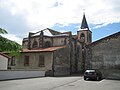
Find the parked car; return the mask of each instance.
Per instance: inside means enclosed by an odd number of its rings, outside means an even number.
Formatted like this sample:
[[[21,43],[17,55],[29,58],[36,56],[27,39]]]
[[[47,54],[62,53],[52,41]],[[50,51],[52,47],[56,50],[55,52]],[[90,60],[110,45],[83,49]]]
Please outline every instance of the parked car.
[[[102,74],[99,70],[93,69],[89,69],[85,71],[84,74],[84,80],[92,79],[97,80],[101,80],[102,78]]]

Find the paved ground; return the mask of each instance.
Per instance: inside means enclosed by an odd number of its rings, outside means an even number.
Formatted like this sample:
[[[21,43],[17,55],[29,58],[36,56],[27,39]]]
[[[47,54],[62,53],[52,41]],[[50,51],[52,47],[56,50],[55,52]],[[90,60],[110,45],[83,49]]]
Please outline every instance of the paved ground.
[[[0,90],[120,90],[120,81],[116,80],[110,80],[94,81],[85,81],[84,82],[83,77],[79,76],[81,77],[77,76],[73,76],[71,77],[46,77],[40,78],[24,79],[14,80],[4,81],[0,81]]]

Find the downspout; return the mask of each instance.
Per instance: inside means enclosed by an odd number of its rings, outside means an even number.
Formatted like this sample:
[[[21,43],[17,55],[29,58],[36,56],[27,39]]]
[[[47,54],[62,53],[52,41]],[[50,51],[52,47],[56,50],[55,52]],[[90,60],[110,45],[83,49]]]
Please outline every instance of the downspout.
[[[78,65],[77,57],[77,53],[78,55],[77,50],[77,42],[76,39],[74,43],[75,45],[75,74],[78,70],[78,66],[77,63]]]
[[[54,67],[54,50],[53,53],[53,60],[52,65],[53,77],[54,75],[54,70],[55,72]]]
[[[69,45],[70,53],[69,51],[70,55],[70,76],[72,73],[72,36],[70,32],[69,39]]]

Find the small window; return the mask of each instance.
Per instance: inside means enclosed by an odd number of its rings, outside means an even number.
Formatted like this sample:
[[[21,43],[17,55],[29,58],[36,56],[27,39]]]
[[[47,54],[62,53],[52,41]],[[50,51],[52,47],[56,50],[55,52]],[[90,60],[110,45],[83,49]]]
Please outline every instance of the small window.
[[[24,66],[29,66],[29,56],[25,56],[24,61]]]
[[[15,66],[15,60],[16,60],[15,56],[12,56],[11,61],[11,66]]]
[[[38,66],[40,67],[44,67],[45,65],[44,57],[45,56],[41,55],[39,57],[39,62]]]

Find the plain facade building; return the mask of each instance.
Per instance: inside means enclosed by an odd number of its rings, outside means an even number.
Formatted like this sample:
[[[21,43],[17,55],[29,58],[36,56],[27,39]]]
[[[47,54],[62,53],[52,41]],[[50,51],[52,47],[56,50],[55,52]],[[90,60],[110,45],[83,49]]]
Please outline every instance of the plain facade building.
[[[10,58],[6,55],[2,53],[0,53],[0,70],[7,70],[8,65],[8,61]]]

